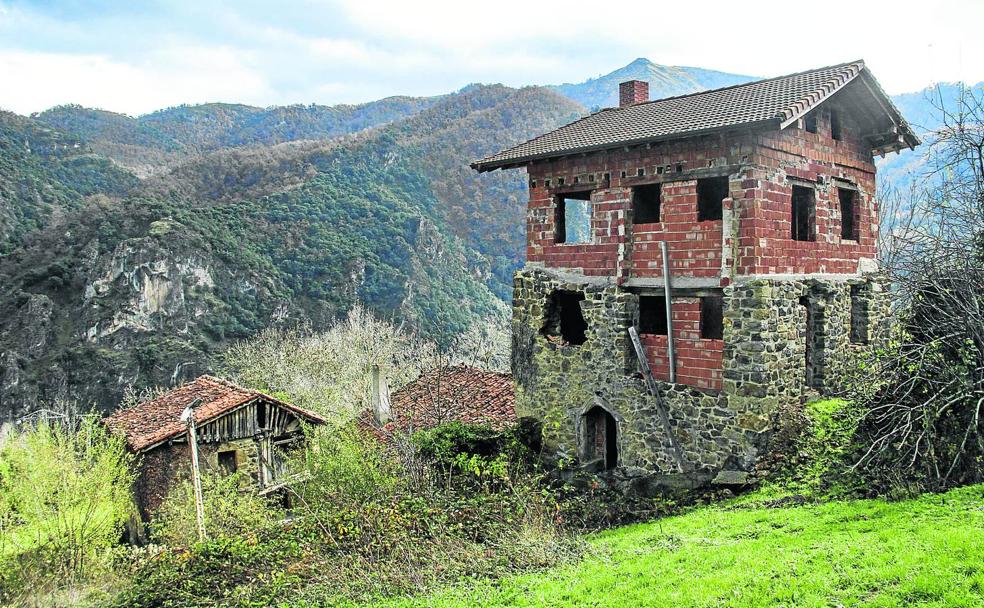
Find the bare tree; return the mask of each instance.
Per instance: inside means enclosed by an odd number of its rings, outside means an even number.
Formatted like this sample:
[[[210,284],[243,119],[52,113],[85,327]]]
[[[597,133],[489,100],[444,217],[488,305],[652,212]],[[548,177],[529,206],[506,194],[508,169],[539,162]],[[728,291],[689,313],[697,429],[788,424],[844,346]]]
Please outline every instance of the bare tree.
[[[984,426],[980,416],[984,400],[984,92],[963,88],[955,102],[947,102],[939,92],[932,100],[943,122],[940,128],[929,134],[925,175],[911,185],[908,193],[892,193],[883,207],[885,246],[881,253],[884,266],[890,272],[897,296],[898,325],[888,350],[874,353],[853,389],[855,399],[865,405],[860,431],[866,447],[856,466],[876,470],[913,474],[934,487],[979,480],[981,473],[976,464],[984,455]]]
[[[398,388],[432,367],[437,356],[436,346],[373,316],[369,311],[357,306],[325,332],[316,332],[303,328],[286,330],[273,328],[264,331],[254,338],[236,345],[227,352],[224,359],[223,371],[244,385],[258,388],[287,398],[297,405],[310,408],[342,424],[369,407],[373,367],[378,366],[393,388]]]

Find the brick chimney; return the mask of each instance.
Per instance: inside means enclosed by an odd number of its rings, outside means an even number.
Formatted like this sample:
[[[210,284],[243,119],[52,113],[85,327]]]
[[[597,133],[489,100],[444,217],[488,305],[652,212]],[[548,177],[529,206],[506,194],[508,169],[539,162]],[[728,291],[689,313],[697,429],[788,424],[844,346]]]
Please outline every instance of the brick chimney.
[[[620,83],[619,88],[619,107],[625,107],[649,101],[649,85],[647,81],[634,80]]]

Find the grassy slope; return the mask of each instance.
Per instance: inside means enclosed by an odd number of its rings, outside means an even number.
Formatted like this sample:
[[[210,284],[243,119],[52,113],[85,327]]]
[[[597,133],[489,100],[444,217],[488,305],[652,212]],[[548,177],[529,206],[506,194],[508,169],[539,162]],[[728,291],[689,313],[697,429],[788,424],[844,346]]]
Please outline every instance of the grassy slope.
[[[434,596],[391,602],[386,606],[797,606],[984,606],[984,485],[893,503],[880,500],[863,500],[771,509],[754,504],[708,507],[657,522],[626,527],[596,535],[591,541],[594,550],[583,562],[551,571],[447,590]]]

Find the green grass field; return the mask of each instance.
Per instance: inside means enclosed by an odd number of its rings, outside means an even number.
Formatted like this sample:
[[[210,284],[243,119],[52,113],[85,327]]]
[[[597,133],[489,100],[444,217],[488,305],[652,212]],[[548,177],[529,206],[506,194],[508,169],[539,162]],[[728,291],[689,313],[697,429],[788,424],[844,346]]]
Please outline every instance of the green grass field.
[[[906,501],[859,500],[773,508],[752,498],[699,509],[680,516],[613,530],[590,537],[590,554],[580,562],[551,571],[449,588],[433,595],[387,602],[378,606],[671,606],[675,607],[738,606],[834,607],[839,606],[984,606],[984,484]]]

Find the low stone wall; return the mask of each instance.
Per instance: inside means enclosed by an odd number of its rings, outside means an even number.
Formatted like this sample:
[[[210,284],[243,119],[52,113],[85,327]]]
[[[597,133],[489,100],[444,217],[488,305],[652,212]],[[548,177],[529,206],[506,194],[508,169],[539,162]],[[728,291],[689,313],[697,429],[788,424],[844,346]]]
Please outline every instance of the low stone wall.
[[[175,485],[191,477],[191,467],[190,446],[185,442],[166,443],[138,456],[138,475],[134,485],[134,497],[143,520],[148,521],[161,506],[168,493]],[[237,470],[243,473],[246,480],[258,480],[258,445],[254,438],[250,437],[222,443],[199,443],[199,469],[203,475],[222,473],[218,460],[218,452],[235,450]]]
[[[579,463],[584,453],[584,419],[588,412],[599,406],[613,417],[617,426],[618,464],[608,475],[640,485],[667,483],[742,483],[766,450],[780,405],[799,404],[810,396],[837,392],[852,350],[865,347],[850,340],[865,334],[867,344],[875,344],[885,333],[879,322],[887,308],[887,292],[878,278],[865,277],[742,280],[723,288],[724,318],[723,390],[701,390],[681,384],[658,383],[668,407],[671,427],[685,454],[683,471],[675,459],[670,439],[666,436],[654,398],[647,393],[627,331],[638,319],[638,295],[612,284],[529,266],[515,275],[513,302],[513,371],[517,392],[516,415],[533,417],[543,423],[545,455],[549,460],[566,465]],[[573,344],[543,332],[553,292],[584,294],[579,306],[585,326],[583,343]]]

